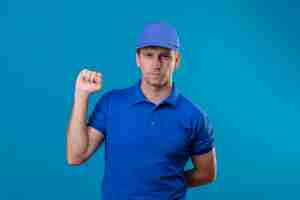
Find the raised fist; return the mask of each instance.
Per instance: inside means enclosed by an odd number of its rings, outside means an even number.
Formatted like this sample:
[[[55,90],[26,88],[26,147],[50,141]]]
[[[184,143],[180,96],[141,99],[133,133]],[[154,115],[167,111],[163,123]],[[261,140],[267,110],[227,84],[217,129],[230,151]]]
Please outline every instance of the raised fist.
[[[94,92],[101,90],[102,86],[102,74],[98,72],[89,70],[87,69],[82,69],[76,79],[76,91],[82,92],[88,95]]]

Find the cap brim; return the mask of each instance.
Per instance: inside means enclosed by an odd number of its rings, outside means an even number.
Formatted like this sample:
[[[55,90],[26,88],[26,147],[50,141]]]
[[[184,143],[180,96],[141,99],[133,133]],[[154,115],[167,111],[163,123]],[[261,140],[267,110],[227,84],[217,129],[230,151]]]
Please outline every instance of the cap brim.
[[[167,43],[150,42],[149,42],[145,43],[143,43],[136,46],[136,49],[143,48],[151,46],[155,46],[165,48],[176,50],[179,48],[175,46]]]

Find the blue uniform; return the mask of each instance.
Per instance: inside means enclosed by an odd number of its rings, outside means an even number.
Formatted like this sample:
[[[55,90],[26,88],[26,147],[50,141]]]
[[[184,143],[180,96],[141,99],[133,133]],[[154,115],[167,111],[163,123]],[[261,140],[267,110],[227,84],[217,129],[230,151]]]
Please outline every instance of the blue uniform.
[[[138,80],[133,86],[123,89],[114,89],[104,93],[97,103],[87,123],[88,125],[102,132],[105,137],[105,169],[102,184],[102,200],[181,200],[185,199],[187,186],[183,177],[184,167],[190,156],[203,154],[209,152],[214,146],[213,128],[211,124],[208,120],[206,112],[179,93],[173,81],[172,90],[170,96],[157,105],[149,101],[144,95],[141,89],[141,80]]]

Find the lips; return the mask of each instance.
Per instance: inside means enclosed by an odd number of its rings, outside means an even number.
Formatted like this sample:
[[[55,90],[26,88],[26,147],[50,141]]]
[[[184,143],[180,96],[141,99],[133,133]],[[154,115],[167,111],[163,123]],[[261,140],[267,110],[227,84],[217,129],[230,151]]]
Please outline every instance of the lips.
[[[159,73],[152,73],[149,75],[159,76],[161,74]]]

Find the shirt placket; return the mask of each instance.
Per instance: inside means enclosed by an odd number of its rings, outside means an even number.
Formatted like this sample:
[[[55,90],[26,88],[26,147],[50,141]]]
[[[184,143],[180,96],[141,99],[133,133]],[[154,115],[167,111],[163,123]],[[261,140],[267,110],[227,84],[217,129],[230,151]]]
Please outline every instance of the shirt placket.
[[[153,107],[150,114],[150,125],[152,129],[153,130],[157,128],[159,124],[158,117],[158,111],[157,107]]]

